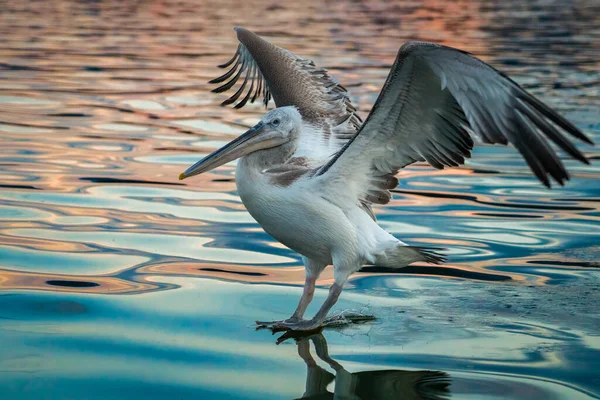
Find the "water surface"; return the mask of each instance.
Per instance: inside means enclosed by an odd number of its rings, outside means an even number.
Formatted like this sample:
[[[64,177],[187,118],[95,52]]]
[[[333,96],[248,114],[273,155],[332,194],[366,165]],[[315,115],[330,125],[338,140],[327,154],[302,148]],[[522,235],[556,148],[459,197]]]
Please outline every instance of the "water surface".
[[[376,210],[382,226],[409,244],[448,247],[450,259],[443,267],[412,266],[399,275],[368,267],[350,280],[335,311],[353,310],[375,315],[377,320],[275,345],[277,337],[265,331],[254,332],[253,321],[287,318],[295,307],[305,275],[299,256],[268,237],[245,210],[235,190],[234,163],[183,183],[176,178],[187,166],[250,127],[265,110],[258,104],[236,111],[218,106],[225,96],[211,94],[207,81],[220,73],[215,66],[229,59],[237,46],[232,26],[243,25],[330,70],[348,89],[363,118],[373,104],[401,43],[411,39],[434,41],[468,50],[496,66],[566,116],[596,142],[600,141],[600,7],[593,1],[558,2],[416,1],[391,3],[374,1],[281,3],[270,1],[218,2],[182,0],[178,1],[37,1],[3,2],[0,14],[0,339],[0,397],[4,399],[93,399],[172,398],[255,399],[332,398],[392,399],[600,399],[600,315],[600,173],[598,148],[582,147],[593,163],[589,166],[564,159],[573,177],[566,187],[548,191],[534,179],[514,148],[480,147],[466,167],[439,171],[418,164],[402,170],[392,203]],[[323,302],[333,272],[329,268],[322,276],[310,314]]]

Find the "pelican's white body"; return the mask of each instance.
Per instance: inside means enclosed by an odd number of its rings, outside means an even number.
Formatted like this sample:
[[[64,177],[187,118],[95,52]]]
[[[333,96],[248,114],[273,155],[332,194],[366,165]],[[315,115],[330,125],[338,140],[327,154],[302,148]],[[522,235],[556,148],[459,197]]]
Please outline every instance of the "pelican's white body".
[[[301,178],[289,186],[283,187],[270,183],[267,176],[253,164],[250,157],[244,157],[239,161],[236,171],[236,183],[240,197],[249,212],[270,236],[319,265],[325,266],[333,264],[337,271],[342,272],[340,279],[344,279],[365,264],[370,263],[383,256],[386,250],[404,244],[383,229],[363,210],[356,204],[343,195],[329,192],[324,180],[317,178]]]

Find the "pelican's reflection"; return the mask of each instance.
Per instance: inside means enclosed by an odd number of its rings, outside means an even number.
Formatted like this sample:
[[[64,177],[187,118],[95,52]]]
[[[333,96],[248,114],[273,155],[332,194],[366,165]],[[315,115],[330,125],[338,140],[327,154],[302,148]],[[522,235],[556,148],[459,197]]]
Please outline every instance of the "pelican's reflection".
[[[368,371],[353,373],[348,372],[344,367],[330,357],[328,353],[328,347],[325,337],[319,332],[306,337],[296,338],[299,354],[307,365],[307,372],[306,389],[301,399],[341,399],[364,400],[440,400],[449,398],[450,377],[446,373],[438,371],[420,371],[388,370]],[[319,366],[311,353],[310,341],[314,344],[317,357],[327,363],[335,372],[335,375]],[[335,380],[333,393],[327,390],[328,385]],[[292,336],[286,336],[284,341]]]

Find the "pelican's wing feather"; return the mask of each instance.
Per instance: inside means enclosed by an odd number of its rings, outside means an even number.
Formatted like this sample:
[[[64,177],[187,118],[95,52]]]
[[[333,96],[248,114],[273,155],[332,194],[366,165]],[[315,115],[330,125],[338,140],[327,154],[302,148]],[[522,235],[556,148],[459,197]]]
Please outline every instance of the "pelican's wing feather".
[[[338,151],[357,131],[362,122],[358,116],[345,88],[329,75],[327,70],[316,67],[313,61],[299,57],[289,51],[272,44],[245,28],[235,27],[240,44],[232,59],[219,67],[230,68],[226,73],[209,82],[220,85],[212,91],[218,93],[232,90],[237,82],[241,81],[240,85],[222,105],[237,103],[234,108],[240,108],[249,103],[253,103],[258,97],[266,106],[272,97],[277,107],[295,106],[308,126],[300,142],[299,150],[296,155],[322,161]]]
[[[591,144],[590,140],[571,123],[524,90],[516,83],[489,65],[465,52],[448,47],[424,42],[409,42],[401,47],[383,88],[369,115],[357,134],[318,171],[317,176],[328,175],[330,181],[352,181],[358,199],[363,200],[373,185],[374,177],[389,174],[395,174],[400,168],[417,161],[426,161],[435,168],[461,165],[469,156],[474,143],[471,134],[478,136],[486,143],[513,144],[520,152],[536,176],[547,186],[551,187],[550,176],[561,185],[570,178],[560,159],[548,143],[548,139],[577,160],[588,164],[588,159],[566,138],[565,133]]]

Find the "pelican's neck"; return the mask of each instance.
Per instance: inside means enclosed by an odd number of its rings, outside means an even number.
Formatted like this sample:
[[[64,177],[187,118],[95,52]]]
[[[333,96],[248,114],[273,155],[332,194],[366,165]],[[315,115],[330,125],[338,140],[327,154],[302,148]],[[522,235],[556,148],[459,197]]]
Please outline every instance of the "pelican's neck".
[[[267,149],[259,150],[242,157],[239,162],[248,170],[261,172],[268,169],[284,164],[291,158],[296,148],[294,141],[289,142],[279,146]]]

